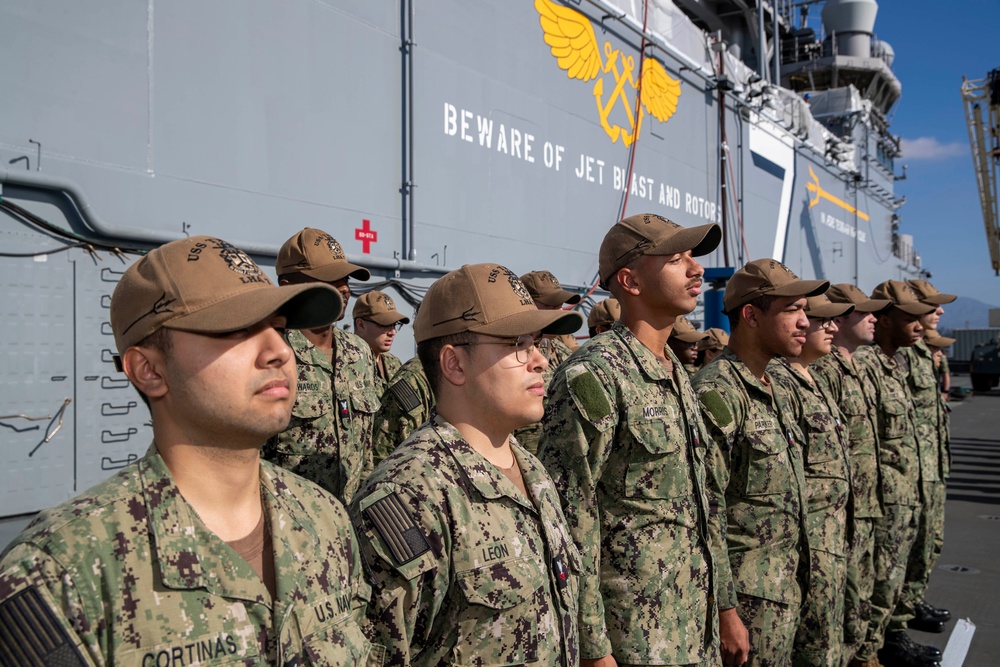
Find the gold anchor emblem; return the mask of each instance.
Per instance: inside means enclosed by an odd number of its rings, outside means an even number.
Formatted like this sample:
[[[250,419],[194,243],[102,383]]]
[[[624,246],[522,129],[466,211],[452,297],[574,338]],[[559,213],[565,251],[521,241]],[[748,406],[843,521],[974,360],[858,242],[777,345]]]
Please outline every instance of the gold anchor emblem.
[[[593,90],[601,125],[614,143],[621,138],[625,146],[630,146],[640,131],[644,115],[648,113],[661,122],[666,122],[674,114],[681,91],[679,80],[669,76],[661,63],[652,58],[643,59],[638,81],[635,75],[636,66],[634,56],[625,56],[608,41],[604,43],[605,61],[602,65],[598,41],[591,22],[582,13],[547,0],[535,0],[535,7],[539,14],[545,40],[559,65],[570,78],[589,81],[601,73],[614,75],[615,84],[608,98],[604,100],[604,77],[597,78]],[[628,128],[610,122],[611,113],[620,100],[628,120]],[[640,89],[639,113],[635,114],[627,93]]]
[[[854,207],[826,191],[819,185],[819,180],[811,166],[809,166],[809,172],[813,182],[807,182],[805,188],[815,195],[809,199],[809,207],[810,209],[819,203],[820,199],[824,199],[852,214],[856,214],[861,219],[865,221],[869,221],[871,217],[863,212],[859,211]]]

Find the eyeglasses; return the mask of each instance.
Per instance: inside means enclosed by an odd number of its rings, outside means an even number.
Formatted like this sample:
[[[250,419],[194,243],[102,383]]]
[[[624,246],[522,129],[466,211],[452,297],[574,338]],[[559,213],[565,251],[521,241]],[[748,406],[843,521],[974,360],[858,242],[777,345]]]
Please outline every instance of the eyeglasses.
[[[393,329],[397,332],[401,330],[404,325],[402,321],[397,322],[393,324],[386,325],[382,325],[372,320],[361,318],[366,322],[378,328],[385,330]]]
[[[454,344],[454,347],[480,345],[504,345],[513,346],[516,360],[520,364],[526,364],[529,360],[533,351],[541,344],[542,336],[536,337],[529,334],[524,334],[515,339],[504,339],[493,341],[476,341]]]
[[[832,325],[833,327],[834,321],[832,318],[823,318],[818,320],[820,329],[825,330],[830,329]],[[809,318],[815,321],[819,318]]]

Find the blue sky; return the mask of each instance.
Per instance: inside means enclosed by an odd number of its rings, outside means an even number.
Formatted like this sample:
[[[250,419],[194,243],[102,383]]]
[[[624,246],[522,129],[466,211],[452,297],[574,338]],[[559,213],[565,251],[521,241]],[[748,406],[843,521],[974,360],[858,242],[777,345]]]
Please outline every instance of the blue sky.
[[[1000,3],[995,0],[967,0],[950,4],[925,0],[881,0],[875,25],[876,37],[888,42],[895,51],[894,71],[902,83],[903,95],[892,112],[890,131],[903,139],[904,155],[896,161],[898,174],[902,164],[908,165],[907,180],[897,182],[897,194],[906,195],[906,203],[900,210],[902,232],[912,234],[925,268],[933,272],[931,282],[941,290],[1000,306],[1000,279],[993,272],[989,257],[960,93],[963,74],[972,79],[985,78],[990,69],[1000,68],[1000,51],[997,47],[997,30],[1000,25]]]

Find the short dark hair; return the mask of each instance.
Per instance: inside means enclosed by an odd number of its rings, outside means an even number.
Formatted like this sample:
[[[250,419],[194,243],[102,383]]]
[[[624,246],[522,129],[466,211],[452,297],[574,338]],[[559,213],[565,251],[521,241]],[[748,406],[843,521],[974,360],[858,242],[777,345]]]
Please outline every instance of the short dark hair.
[[[429,384],[436,397],[437,396],[443,381],[440,365],[440,352],[447,345],[455,345],[476,341],[476,333],[466,331],[450,335],[428,339],[417,344],[417,355],[423,368]]]
[[[744,306],[749,305],[753,306],[764,313],[768,312],[773,304],[779,297],[772,295],[766,294],[757,297],[733,310],[726,313],[730,326],[730,331],[736,330],[742,318],[741,314]]]
[[[135,347],[144,347],[157,350],[165,355],[169,354],[173,348],[173,341],[168,329],[162,326],[137,343]],[[147,407],[150,408],[149,398],[140,390],[136,386],[136,390]]]

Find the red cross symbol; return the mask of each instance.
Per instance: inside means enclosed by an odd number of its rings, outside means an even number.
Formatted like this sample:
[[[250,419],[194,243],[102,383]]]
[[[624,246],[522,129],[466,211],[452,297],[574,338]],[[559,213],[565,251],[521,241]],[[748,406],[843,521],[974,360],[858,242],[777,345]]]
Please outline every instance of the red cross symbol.
[[[362,242],[363,249],[363,253],[370,254],[370,244],[377,242],[378,236],[375,230],[370,229],[370,221],[364,218],[362,222],[362,227],[355,229],[355,239]]]

